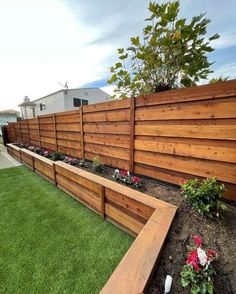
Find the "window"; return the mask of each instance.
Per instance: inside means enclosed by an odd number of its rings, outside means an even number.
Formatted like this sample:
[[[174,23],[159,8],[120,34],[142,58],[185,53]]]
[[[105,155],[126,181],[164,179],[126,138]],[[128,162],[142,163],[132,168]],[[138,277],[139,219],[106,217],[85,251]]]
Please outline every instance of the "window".
[[[80,107],[81,105],[81,99],[77,98],[73,98],[73,106],[76,107]]]
[[[42,111],[46,109],[46,107],[45,103],[40,103],[40,111]]]
[[[77,98],[73,98],[73,106],[75,107],[79,107],[83,105],[88,105],[88,100]]]
[[[88,105],[88,100],[82,99],[82,105]]]

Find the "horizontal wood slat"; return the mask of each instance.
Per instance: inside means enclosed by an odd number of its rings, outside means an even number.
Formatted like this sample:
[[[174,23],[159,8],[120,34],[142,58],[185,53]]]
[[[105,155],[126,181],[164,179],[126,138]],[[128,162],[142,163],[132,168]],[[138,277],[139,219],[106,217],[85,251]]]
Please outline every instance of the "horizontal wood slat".
[[[196,177],[214,176],[231,185],[230,191],[234,190],[235,186],[236,140],[236,80],[232,80],[208,85],[179,89],[146,95],[130,99],[117,100],[83,106],[76,110],[40,116],[36,118],[8,124],[7,131],[10,142],[19,142],[36,145],[46,149],[55,150],[72,156],[91,160],[96,155],[100,156],[104,163],[111,166],[150,175],[161,180],[165,179],[176,182],[181,174],[191,178]],[[137,158],[137,154],[142,154],[142,158]],[[173,176],[172,170],[178,176]],[[195,164],[200,165],[194,168]],[[161,160],[157,164],[157,159]],[[136,158],[132,155],[136,154]]]
[[[139,151],[135,151],[134,158],[135,162],[163,168],[186,173],[203,177],[216,177],[220,180],[227,182],[236,184],[236,165],[228,163],[220,163],[206,160],[202,160],[192,159],[188,158],[156,153]]]

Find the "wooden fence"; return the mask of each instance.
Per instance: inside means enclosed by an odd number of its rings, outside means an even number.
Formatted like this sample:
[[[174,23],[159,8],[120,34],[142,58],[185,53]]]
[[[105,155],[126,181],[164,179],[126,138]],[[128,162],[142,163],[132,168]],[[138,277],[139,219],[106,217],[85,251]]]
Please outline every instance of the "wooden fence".
[[[63,152],[69,155],[91,159],[96,155],[100,156],[107,165],[129,170],[139,174],[146,175],[169,183],[178,184],[181,178],[206,177],[216,177],[229,188],[225,197],[236,200],[236,84],[236,80],[224,82],[158,93],[129,99],[119,100],[84,106],[78,110],[41,116],[16,123],[10,123],[7,128],[10,142],[20,141]]]

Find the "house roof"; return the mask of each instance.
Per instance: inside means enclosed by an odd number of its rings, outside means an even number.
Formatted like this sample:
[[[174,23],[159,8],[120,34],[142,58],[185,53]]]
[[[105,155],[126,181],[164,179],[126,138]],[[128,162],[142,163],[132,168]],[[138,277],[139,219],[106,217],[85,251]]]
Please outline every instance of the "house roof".
[[[33,102],[22,102],[22,103],[18,105],[18,107],[23,106],[33,106],[37,105]]]
[[[98,90],[104,93],[109,96],[110,96],[110,95],[99,88],[97,87],[91,87],[87,88],[78,88],[66,89],[62,89],[57,91],[44,96],[36,99],[29,103],[35,102],[39,100],[55,94],[65,91],[78,90],[82,90],[80,91],[87,90]],[[19,105],[19,106],[23,104],[23,103]]]
[[[10,109],[6,110],[0,110],[0,115],[17,115],[20,113],[18,111]]]

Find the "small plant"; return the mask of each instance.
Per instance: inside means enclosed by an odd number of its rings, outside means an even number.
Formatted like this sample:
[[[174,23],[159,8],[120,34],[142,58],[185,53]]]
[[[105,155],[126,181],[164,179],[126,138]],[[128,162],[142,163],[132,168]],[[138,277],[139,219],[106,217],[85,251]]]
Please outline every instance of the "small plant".
[[[81,167],[83,167],[87,168],[88,166],[87,161],[86,163],[85,159],[81,159],[80,161],[79,159],[79,164],[77,164]]]
[[[65,156],[64,161],[63,159],[64,162],[69,164],[75,166],[79,164],[79,160],[76,158],[71,157],[69,156]]]
[[[195,248],[189,254],[187,258],[186,263],[183,268],[180,274],[181,276],[181,283],[182,287],[190,287],[190,293],[193,294],[199,293],[200,294],[207,294],[205,293],[213,294],[214,287],[213,282],[213,277],[215,273],[212,262],[217,258],[217,253],[215,250],[209,249],[205,252],[202,248],[202,240],[197,236],[194,237],[195,244]]]
[[[98,156],[94,156],[96,157],[93,157],[92,161],[92,165],[93,169],[97,172],[102,172],[103,163],[100,157]]]
[[[134,176],[131,178],[132,184],[135,186],[133,187],[140,188],[141,188],[142,184],[142,182],[141,178],[137,177],[138,176]]]
[[[180,182],[182,193],[185,199],[187,199],[191,204],[193,208],[197,210],[201,214],[206,215],[211,218],[215,217],[219,217],[221,211],[227,208],[220,200],[220,199],[225,191],[225,186],[222,184],[218,184],[216,178],[210,178],[201,180],[197,179],[185,180],[184,179]]]
[[[42,155],[47,158],[50,158],[51,156],[50,152],[47,150],[43,150],[43,154]]]
[[[55,151],[51,153],[51,159],[54,161],[64,160],[65,157],[64,154],[60,153],[62,152]]]
[[[125,184],[132,185],[136,188],[141,188],[142,184],[141,178],[140,178],[136,176],[131,176],[129,172],[130,171],[116,169],[113,174],[113,176],[112,176],[114,180],[124,182]]]
[[[28,149],[29,147],[27,144],[21,143],[17,146],[20,148],[23,148]]]

